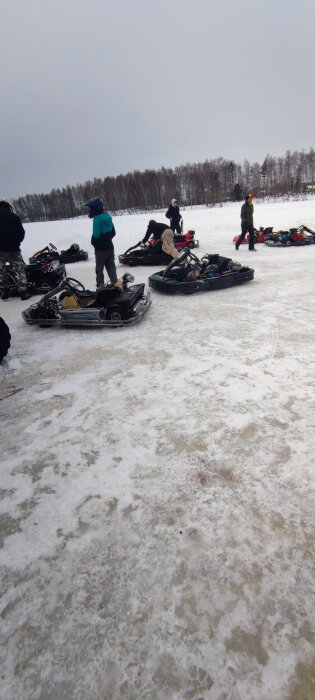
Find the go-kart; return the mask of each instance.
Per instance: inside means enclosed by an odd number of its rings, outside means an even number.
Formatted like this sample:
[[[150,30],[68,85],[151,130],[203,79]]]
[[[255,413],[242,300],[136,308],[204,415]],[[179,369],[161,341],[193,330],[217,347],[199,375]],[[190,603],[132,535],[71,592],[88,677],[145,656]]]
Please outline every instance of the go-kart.
[[[54,289],[49,292],[39,301],[22,312],[23,319],[29,324],[35,324],[42,327],[53,326],[77,326],[90,327],[103,326],[114,327],[128,325],[140,320],[148,310],[151,304],[150,292],[144,293],[144,283],[128,287],[129,283],[134,281],[133,275],[125,274],[122,279],[122,286],[121,290],[110,284],[105,286],[99,290],[93,291],[87,290],[79,281],[72,278],[67,278]]]
[[[55,259],[47,259],[46,261],[36,260],[25,266],[27,282],[27,290],[29,294],[42,294],[56,287],[66,276],[65,266]],[[1,296],[4,298],[11,296],[20,296],[19,288],[20,286],[19,277],[10,261],[6,261],[3,278],[3,282],[0,291]]]
[[[154,274],[149,277],[149,286],[157,290],[173,294],[176,293],[182,293],[189,294],[200,291],[213,291],[240,284],[254,279],[254,270],[248,267],[242,266],[240,264],[218,254],[206,254],[200,259],[192,253],[189,248],[185,248],[180,254],[177,259],[172,261],[166,268],[166,269]]]
[[[144,246],[141,241],[127,249],[124,254],[119,255],[119,261],[130,266],[141,265],[166,265],[172,260],[171,256],[165,253],[162,249],[162,244],[161,240],[150,239]],[[174,235],[174,244],[177,250],[181,250],[188,246],[190,248],[195,248],[199,247],[199,241],[195,237],[195,232],[192,229],[185,234]]]
[[[9,328],[3,319],[3,318],[0,317],[0,363],[7,354],[8,350],[10,346],[11,337],[10,333]]]
[[[28,259],[30,264],[42,262],[47,262],[53,260],[59,260],[59,254],[57,249],[55,245],[50,243],[43,248],[37,251]]]
[[[266,239],[265,242],[266,245],[272,247],[278,247],[299,246],[308,245],[315,242],[315,232],[302,224],[299,228],[291,228],[285,231],[283,230],[271,233]]]
[[[81,249],[78,244],[74,243],[69,248],[65,250],[61,250],[59,255],[59,259],[61,263],[68,264],[88,260],[88,252]]]
[[[30,263],[39,262],[46,262],[49,260],[58,260],[62,264],[67,264],[77,262],[88,259],[88,252],[80,249],[79,245],[75,243],[70,245],[69,249],[63,250],[59,253],[55,245],[50,243],[42,249],[33,254],[33,255],[29,260]]]
[[[273,227],[260,227],[260,229],[254,229],[254,244],[259,243],[264,243],[265,241],[273,231]],[[248,232],[243,240],[242,240],[241,244],[248,244],[249,242],[249,235]],[[237,243],[240,234],[239,234],[233,238],[233,244]]]

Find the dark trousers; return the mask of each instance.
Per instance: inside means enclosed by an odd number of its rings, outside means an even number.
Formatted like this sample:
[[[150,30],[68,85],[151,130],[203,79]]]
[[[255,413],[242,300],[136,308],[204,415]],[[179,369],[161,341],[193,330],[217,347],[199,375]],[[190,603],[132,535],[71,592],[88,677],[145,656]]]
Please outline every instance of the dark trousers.
[[[96,274],[96,286],[104,285],[104,266],[112,284],[114,284],[117,280],[117,275],[115,263],[114,258],[114,249],[112,248],[102,250],[95,250],[95,260],[96,264],[95,268]]]
[[[172,232],[175,233],[175,230],[179,235],[181,232],[181,226],[180,221],[177,221],[171,220],[170,224],[170,228],[174,231]]]
[[[241,244],[245,237],[247,232],[249,233],[249,250],[253,250],[254,248],[255,241],[254,232],[254,228],[252,224],[242,224],[242,231],[236,243],[237,248],[238,248],[240,244]]]

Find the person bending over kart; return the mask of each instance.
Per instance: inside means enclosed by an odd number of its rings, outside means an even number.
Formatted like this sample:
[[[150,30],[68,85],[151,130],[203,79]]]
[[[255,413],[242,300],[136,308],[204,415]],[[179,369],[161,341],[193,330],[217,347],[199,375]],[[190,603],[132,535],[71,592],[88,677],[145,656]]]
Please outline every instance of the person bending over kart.
[[[104,266],[112,284],[120,289],[121,284],[117,277],[115,262],[114,249],[112,240],[116,233],[112,218],[110,214],[104,210],[104,205],[102,199],[95,197],[89,200],[85,205],[89,210],[88,214],[89,218],[93,219],[93,230],[91,243],[95,250],[96,274],[96,287],[101,288],[104,284]]]
[[[179,207],[176,199],[172,199],[169,207],[165,215],[166,217],[170,219],[170,227],[173,231],[175,234],[175,230],[179,235],[181,232],[181,222],[182,218],[180,213],[179,211]]]
[[[14,213],[10,204],[5,200],[0,200],[0,287],[2,290],[2,299],[8,299],[9,293],[6,287],[6,263],[10,262],[13,269],[19,279],[18,290],[23,301],[31,296],[28,292],[25,263],[21,254],[20,245],[23,240],[25,235],[25,231],[20,218]]]
[[[173,230],[165,224],[157,222],[154,220],[150,220],[147,229],[146,233],[142,241],[143,246],[148,241],[151,236],[158,243],[153,248],[152,252],[159,253],[161,250],[175,259],[178,257],[178,252],[174,246],[173,235]],[[159,241],[161,241],[161,245],[158,245]]]

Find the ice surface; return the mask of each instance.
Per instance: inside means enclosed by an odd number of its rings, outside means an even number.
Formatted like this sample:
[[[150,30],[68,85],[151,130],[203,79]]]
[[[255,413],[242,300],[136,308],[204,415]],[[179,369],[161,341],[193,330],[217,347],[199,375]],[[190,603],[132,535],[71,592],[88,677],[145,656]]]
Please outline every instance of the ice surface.
[[[315,246],[274,250],[259,244],[256,255],[243,246],[236,252],[231,240],[239,230],[239,204],[219,208],[189,209],[183,212],[185,230],[194,229],[202,251],[223,254],[255,267],[255,281],[219,292],[172,298],[152,291],[153,307],[138,326],[116,329],[42,329],[25,325],[20,312],[30,304],[13,298],[1,303],[0,313],[10,326],[13,345],[0,367],[0,425],[2,450],[0,520],[2,580],[1,589],[1,698],[8,700],[107,700],[111,699],[180,700],[295,700],[314,697],[314,282]],[[96,287],[88,218],[68,221],[28,224],[22,250],[25,258],[51,241],[61,249],[75,242],[90,252],[89,261],[67,266],[68,275],[80,279],[88,288]],[[315,230],[315,200],[255,205],[255,225],[283,228],[305,224]],[[117,255],[141,238],[151,214],[114,217],[117,234],[114,240]],[[152,269],[137,267],[132,270],[137,282],[145,281]],[[164,211],[153,217],[165,222]]]

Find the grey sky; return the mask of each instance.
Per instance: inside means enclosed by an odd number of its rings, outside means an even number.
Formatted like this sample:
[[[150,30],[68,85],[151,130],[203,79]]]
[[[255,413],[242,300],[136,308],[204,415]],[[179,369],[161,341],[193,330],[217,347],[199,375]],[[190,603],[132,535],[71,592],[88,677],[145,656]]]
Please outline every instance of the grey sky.
[[[308,0],[112,0],[1,0],[1,40],[0,44],[1,86],[0,121],[1,137],[0,194],[7,197],[47,191],[53,188],[137,169],[169,167],[222,156],[240,161],[245,159],[261,161],[266,154],[283,155],[287,149],[295,150],[314,146],[314,45],[315,1]]]

